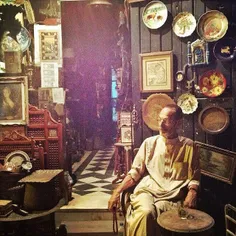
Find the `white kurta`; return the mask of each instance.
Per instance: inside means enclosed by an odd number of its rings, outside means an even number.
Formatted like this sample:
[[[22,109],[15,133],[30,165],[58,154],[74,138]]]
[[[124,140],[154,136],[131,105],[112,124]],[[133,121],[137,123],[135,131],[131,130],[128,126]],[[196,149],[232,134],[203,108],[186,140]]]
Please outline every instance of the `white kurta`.
[[[169,201],[170,205],[179,200],[183,200],[186,194],[186,188],[192,184],[199,185],[200,177],[200,172],[198,154],[193,141],[184,137],[180,137],[173,139],[166,139],[162,136],[158,135],[146,139],[142,144],[133,162],[131,169],[128,173],[138,183],[131,197],[131,210],[127,215],[127,236],[134,235],[148,235],[148,228],[147,219],[143,219],[143,221],[137,218],[142,210],[144,203],[146,206],[146,201],[141,200],[142,197],[146,198],[151,196],[152,200],[152,204],[144,207],[156,207],[156,213],[153,214],[153,210],[150,209],[154,218],[158,215],[159,209],[157,208],[161,207],[163,202]]]

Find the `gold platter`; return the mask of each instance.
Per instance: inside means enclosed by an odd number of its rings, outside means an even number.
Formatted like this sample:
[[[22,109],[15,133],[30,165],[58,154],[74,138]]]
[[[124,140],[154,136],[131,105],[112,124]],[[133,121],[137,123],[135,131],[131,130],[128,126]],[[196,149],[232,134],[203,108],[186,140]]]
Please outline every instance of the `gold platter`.
[[[199,36],[203,39],[208,42],[211,42],[216,41],[222,38],[226,33],[228,29],[228,20],[225,15],[221,12],[217,10],[211,10],[202,15],[199,19],[197,26],[197,31]]]

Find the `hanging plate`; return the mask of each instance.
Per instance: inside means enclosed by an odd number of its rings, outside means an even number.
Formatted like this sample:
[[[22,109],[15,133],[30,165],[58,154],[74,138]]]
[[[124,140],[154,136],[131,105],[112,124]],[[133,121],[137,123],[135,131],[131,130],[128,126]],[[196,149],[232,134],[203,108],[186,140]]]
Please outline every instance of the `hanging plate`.
[[[199,83],[200,89],[203,94],[208,97],[216,97],[222,94],[224,91],[226,87],[226,79],[223,74],[219,72],[214,70],[211,70],[206,72],[200,77]]]
[[[201,128],[206,132],[212,134],[217,134],[223,132],[229,125],[229,116],[227,112],[224,108],[217,106],[208,106],[201,111],[198,118],[198,122]]]
[[[180,107],[181,107],[183,113],[186,114],[191,114],[196,111],[196,110],[198,106],[198,102],[195,96],[189,93],[185,93],[181,95],[180,96],[177,101],[177,105]]]
[[[150,95],[147,99],[143,104],[142,109],[142,116],[144,121],[149,128],[153,130],[157,131],[159,130],[158,123],[158,117],[161,110],[168,104],[175,104],[175,103],[172,99],[172,98],[165,94],[160,94],[154,94]]]
[[[30,35],[28,31],[25,27],[21,27],[21,30],[16,36],[17,41],[20,46],[22,52],[25,52],[29,47],[31,43],[31,40]]]
[[[191,35],[194,31],[196,27],[196,20],[194,16],[191,13],[187,12],[180,12],[174,19],[172,25],[173,30],[175,34],[179,37],[187,37]]]
[[[143,11],[142,18],[144,23],[148,28],[153,29],[157,29],[161,27],[166,21],[167,20],[168,12],[167,8],[163,2],[159,1],[153,1],[149,3],[148,3],[144,9]]]
[[[212,10],[207,12],[200,17],[198,22],[197,29],[198,35],[203,39],[208,42],[211,42],[216,41],[220,39],[226,34],[228,27],[228,21],[225,15],[221,12],[216,10]]]
[[[218,60],[223,61],[232,61],[234,58],[236,54],[236,40],[235,40],[232,38],[224,38],[215,43],[213,51],[214,55]]]

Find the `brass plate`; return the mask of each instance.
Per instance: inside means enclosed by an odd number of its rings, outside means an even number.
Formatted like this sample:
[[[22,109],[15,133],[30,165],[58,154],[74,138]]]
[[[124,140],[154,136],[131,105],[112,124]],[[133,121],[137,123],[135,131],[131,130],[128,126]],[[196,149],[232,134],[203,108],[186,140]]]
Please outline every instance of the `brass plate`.
[[[197,31],[199,36],[203,39],[208,42],[211,42],[216,41],[222,38],[226,33],[228,29],[228,21],[225,15],[221,12],[217,10],[211,10],[202,15],[199,19],[197,26]]]
[[[227,128],[229,125],[229,116],[227,112],[224,108],[216,106],[208,106],[201,111],[198,118],[198,122],[201,128],[206,132],[212,134],[217,134],[222,132],[227,129]]]

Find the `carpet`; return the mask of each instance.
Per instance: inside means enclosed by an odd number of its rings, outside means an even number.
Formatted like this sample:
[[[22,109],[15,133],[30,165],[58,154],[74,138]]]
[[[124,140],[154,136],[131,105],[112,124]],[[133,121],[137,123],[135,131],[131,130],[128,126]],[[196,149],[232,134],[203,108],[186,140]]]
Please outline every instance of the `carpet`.
[[[77,182],[73,186],[72,191],[77,194],[82,196],[88,194],[95,192],[102,192],[107,194],[111,194],[114,187],[111,181],[115,179],[114,173],[114,145],[100,150],[93,151],[84,161],[79,168],[75,173],[77,178]]]

